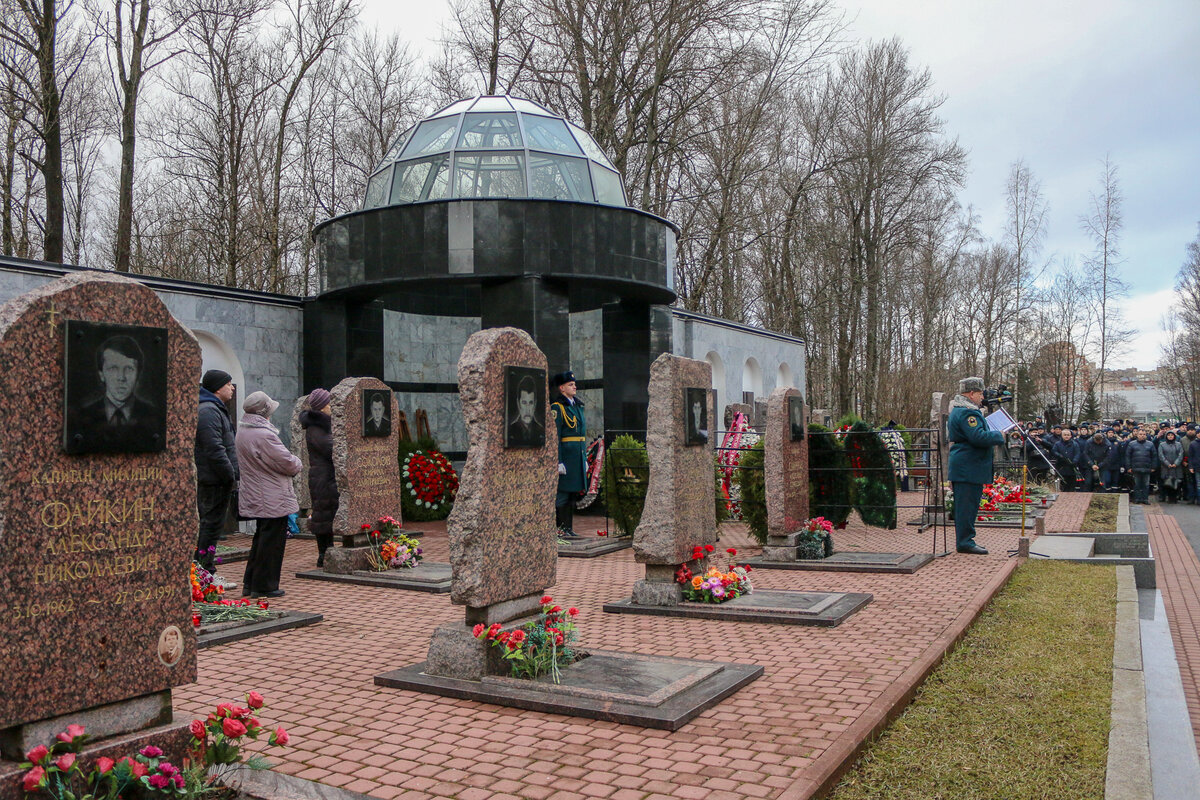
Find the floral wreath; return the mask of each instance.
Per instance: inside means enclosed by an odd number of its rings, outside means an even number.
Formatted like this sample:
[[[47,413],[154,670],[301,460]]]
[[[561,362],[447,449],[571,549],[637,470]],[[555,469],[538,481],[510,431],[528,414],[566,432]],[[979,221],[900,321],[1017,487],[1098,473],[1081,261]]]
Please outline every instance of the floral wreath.
[[[404,487],[409,493],[417,506],[429,509],[439,509],[453,502],[459,487],[459,479],[452,465],[441,452],[434,450],[425,451],[416,450],[406,456],[401,468],[401,474],[404,481]]]
[[[736,412],[731,424],[723,439],[718,459],[720,467],[720,487],[731,519],[737,520],[743,518],[740,502],[740,489],[733,480],[735,471],[739,465],[743,452],[753,447],[761,437],[750,427],[747,416],[741,412]]]

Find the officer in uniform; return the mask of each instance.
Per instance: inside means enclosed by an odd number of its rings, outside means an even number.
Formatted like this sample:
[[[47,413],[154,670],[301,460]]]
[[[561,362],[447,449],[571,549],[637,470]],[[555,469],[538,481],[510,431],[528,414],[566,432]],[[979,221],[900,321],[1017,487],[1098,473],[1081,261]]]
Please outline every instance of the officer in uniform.
[[[951,401],[947,432],[950,448],[948,474],[953,489],[957,552],[986,555],[988,551],[975,543],[975,524],[984,485],[993,481],[992,446],[1005,444],[1003,433],[989,429],[980,410],[984,392],[984,381],[976,376],[960,380],[960,393]]]
[[[586,491],[586,423],[583,404],[576,396],[577,390],[575,377],[570,370],[554,375],[551,382],[556,391],[551,401],[551,412],[555,421],[558,437],[558,463],[559,480],[556,498],[556,525],[562,537],[568,539],[579,538],[573,530],[574,501]]]

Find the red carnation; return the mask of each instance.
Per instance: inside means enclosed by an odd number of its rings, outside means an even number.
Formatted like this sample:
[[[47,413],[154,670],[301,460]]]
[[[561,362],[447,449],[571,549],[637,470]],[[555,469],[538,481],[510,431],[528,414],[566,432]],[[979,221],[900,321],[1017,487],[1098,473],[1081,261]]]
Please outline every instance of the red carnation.
[[[105,774],[111,771],[115,763],[113,759],[106,757],[99,757],[96,763],[96,767],[101,774]]]
[[[190,725],[190,730],[194,738],[201,740],[205,739],[206,735],[206,729],[203,723],[199,720],[194,720]]]
[[[541,603],[544,605],[549,604],[553,602],[553,597],[546,595],[541,598]]]
[[[39,745],[26,753],[26,759],[36,765],[42,761],[49,753],[49,749],[43,745]]]
[[[66,731],[57,735],[57,739],[62,742],[69,743],[73,741],[75,737],[84,734],[85,730],[84,726],[76,724],[71,724],[67,726]]]
[[[736,549],[732,548],[728,548],[726,551],[729,555],[734,556],[736,556],[737,552]]]
[[[31,792],[40,787],[44,780],[45,770],[40,766],[35,766],[25,775],[22,783],[23,787],[26,792]]]
[[[715,549],[713,545],[709,544],[708,544],[704,546],[704,551],[707,553],[712,553]]]
[[[578,616],[579,612],[578,608],[570,607],[567,613],[573,617]]]
[[[261,694],[254,691],[248,693],[247,702],[248,706],[252,709],[258,709],[263,707],[264,703],[264,699]]]
[[[226,718],[222,724],[222,728],[225,735],[230,738],[238,738],[246,733],[246,727],[238,720],[230,718]]]
[[[275,744],[280,745],[287,745],[289,741],[289,734],[281,727],[276,729],[273,739]]]

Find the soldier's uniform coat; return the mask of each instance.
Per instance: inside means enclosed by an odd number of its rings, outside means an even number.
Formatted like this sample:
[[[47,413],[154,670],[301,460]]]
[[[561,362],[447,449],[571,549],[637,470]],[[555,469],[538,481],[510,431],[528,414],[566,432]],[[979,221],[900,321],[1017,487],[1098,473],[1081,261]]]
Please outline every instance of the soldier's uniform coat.
[[[950,405],[950,413],[947,425],[947,435],[950,445],[948,475],[953,491],[957,548],[975,546],[975,526],[983,485],[993,481],[993,446],[1005,444],[1003,433],[989,429],[980,409],[963,395],[956,395]]]

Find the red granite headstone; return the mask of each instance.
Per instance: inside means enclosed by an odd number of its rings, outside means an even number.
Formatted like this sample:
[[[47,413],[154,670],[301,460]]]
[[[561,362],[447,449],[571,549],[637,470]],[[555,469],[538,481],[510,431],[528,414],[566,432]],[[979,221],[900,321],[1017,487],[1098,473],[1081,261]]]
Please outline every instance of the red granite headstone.
[[[331,391],[331,429],[333,440],[333,460],[339,495],[339,505],[334,521],[334,533],[346,545],[361,545],[366,543],[360,526],[365,523],[373,524],[379,517],[388,516],[402,522],[397,430],[394,424],[398,410],[394,394],[382,380],[370,377],[344,378]],[[387,428],[371,424],[369,410],[374,399],[381,400]],[[379,435],[365,435],[369,425],[370,433]]]
[[[78,273],[11,300],[0,309],[0,390],[8,422],[0,439],[0,721],[0,730],[170,689],[196,680],[195,637],[191,626],[188,572],[198,533],[193,456],[201,351],[193,334],[177,322],[151,289],[116,274]],[[132,436],[99,431],[102,425],[138,426],[142,413],[166,416],[164,449],[154,452],[65,453],[64,427],[71,418],[81,438],[96,435],[118,450]],[[67,321],[102,323],[100,327],[76,324],[69,343]],[[68,363],[75,389],[64,389]]]
[[[764,443],[764,475],[768,540],[762,552],[765,560],[796,560],[796,533],[801,529],[809,514],[808,450],[804,427],[807,412],[800,390],[790,387],[779,387],[768,396]]]

